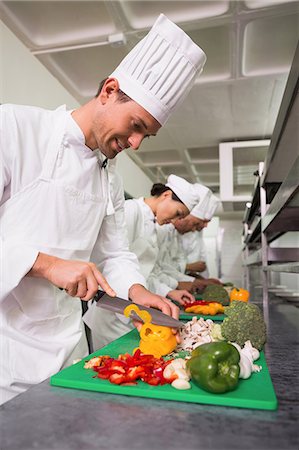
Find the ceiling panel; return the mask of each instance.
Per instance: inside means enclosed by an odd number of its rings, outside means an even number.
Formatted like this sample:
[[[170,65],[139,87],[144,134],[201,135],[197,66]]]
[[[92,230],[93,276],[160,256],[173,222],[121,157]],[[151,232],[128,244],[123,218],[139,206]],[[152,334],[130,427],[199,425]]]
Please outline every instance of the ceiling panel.
[[[231,77],[231,47],[230,36],[231,30],[229,25],[226,26],[214,27],[191,31],[187,32],[192,40],[202,48],[208,56],[204,71],[198,79],[198,83],[216,80],[225,80]]]
[[[51,47],[57,45],[73,44],[93,41],[116,31],[115,24],[108,12],[104,1],[56,1],[54,5],[52,1],[5,1],[3,4],[8,15],[14,21],[26,38],[27,45],[33,48],[37,48],[46,46]]]
[[[245,27],[243,62],[243,72],[245,76],[252,76],[284,72],[289,68],[293,58],[296,45],[298,41],[299,20],[298,15],[293,15],[265,18],[252,21]]]
[[[158,14],[162,12],[166,15],[173,21],[177,23],[181,23],[197,21],[217,16],[224,14],[228,11],[230,2],[228,1],[200,1],[196,0],[192,1],[165,1],[161,0],[157,1],[149,0],[145,0],[141,1],[121,1],[121,5],[129,23],[135,29],[147,28],[151,27]]]
[[[51,67],[59,77],[63,77],[65,85],[72,90],[74,96],[79,97],[84,101],[88,100],[95,95],[100,81],[110,75],[118,63],[126,54],[126,50],[125,46],[112,48],[108,45],[101,48],[100,52],[98,47],[79,49],[47,54],[38,55],[38,59],[47,66]]]

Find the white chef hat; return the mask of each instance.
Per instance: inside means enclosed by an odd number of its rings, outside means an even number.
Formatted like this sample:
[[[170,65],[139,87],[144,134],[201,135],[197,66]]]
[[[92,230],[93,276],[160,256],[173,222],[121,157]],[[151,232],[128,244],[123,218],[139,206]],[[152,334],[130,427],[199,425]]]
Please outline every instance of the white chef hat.
[[[208,208],[210,199],[212,195],[212,191],[204,185],[198,184],[193,185],[197,187],[197,191],[199,196],[199,201],[191,211],[190,214],[195,217],[200,219],[203,220],[205,219],[205,215]]]
[[[207,220],[211,220],[218,207],[220,207],[220,199],[214,195],[212,195],[209,200],[209,203],[206,210],[204,219]]]
[[[110,76],[118,80],[120,89],[145,109],[163,126],[173,112],[183,101],[191,89],[196,78],[202,71],[206,60],[206,56],[202,49],[194,43],[186,33],[164,15],[160,14],[150,31],[126,56]]]
[[[199,195],[200,193],[195,184],[190,183],[183,178],[180,177],[173,174],[171,174],[167,180],[166,186],[170,188],[177,196],[187,207],[191,211],[194,206],[199,202]]]

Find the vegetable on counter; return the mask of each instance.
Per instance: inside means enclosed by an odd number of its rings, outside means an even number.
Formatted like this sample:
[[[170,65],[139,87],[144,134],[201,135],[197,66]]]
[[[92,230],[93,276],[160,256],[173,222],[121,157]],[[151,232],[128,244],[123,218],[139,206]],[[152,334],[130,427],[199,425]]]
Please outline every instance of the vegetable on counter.
[[[208,285],[204,290],[202,295],[202,299],[209,302],[214,301],[221,304],[225,306],[229,305],[230,300],[229,295],[226,290],[225,288],[220,285]]]
[[[148,311],[140,310],[136,304],[132,304],[127,306],[124,311],[124,315],[129,318],[131,311],[135,311],[138,315],[144,322],[140,330],[140,340],[139,347],[142,353],[149,354],[159,358],[166,355],[170,353],[175,349],[177,345],[177,341],[175,336],[172,331],[170,327],[159,326],[151,323],[151,316]]]
[[[99,357],[95,357],[86,362],[84,368],[90,369],[91,368],[96,372],[98,378],[110,380],[109,381],[114,384],[131,385],[136,385],[138,379],[139,379],[151,385],[161,385],[170,383],[175,379],[173,378],[172,380],[164,378],[163,373],[167,365],[173,360],[165,361],[161,358],[156,358],[152,355],[142,354],[138,348],[134,353],[133,356],[127,353],[118,356],[118,358],[114,358],[107,356]]]
[[[140,342],[139,347],[142,353],[147,353],[153,355],[158,358],[159,358],[170,353],[175,349],[177,345],[177,341],[175,336],[170,328],[162,326],[155,325],[151,323],[146,323],[142,325],[140,332]]]
[[[246,379],[250,377],[253,372],[259,372],[263,367],[256,365],[252,363],[259,358],[260,354],[258,350],[254,348],[249,340],[245,342],[243,349],[237,343],[231,343],[236,347],[239,352],[240,356],[240,363],[239,361],[240,371],[239,378]]]
[[[231,342],[234,342],[243,347],[246,341],[250,340],[253,347],[259,350],[261,350],[266,341],[266,325],[260,308],[254,304],[237,301],[233,301],[229,306],[224,308],[224,311],[227,317],[224,320],[221,325],[221,333],[224,339]]]
[[[250,294],[249,291],[245,290],[246,289],[237,288],[235,287],[230,293],[230,301],[238,301],[247,302],[249,299]]]
[[[194,302],[195,303],[191,304],[185,305],[185,311],[186,313],[190,313],[208,315],[215,315],[219,313],[223,313],[224,312],[224,308],[222,304],[215,302],[202,302],[198,304],[194,304],[198,302]]]
[[[226,342],[211,342],[198,347],[192,352],[191,357],[187,362],[187,367],[190,372],[191,378],[197,385],[206,391],[219,394],[234,390],[238,386],[240,369],[239,365],[240,357],[238,350],[231,344]]]
[[[180,336],[181,342],[177,346],[175,350],[171,355],[180,355],[182,351],[190,354],[190,352],[200,345],[211,342],[212,340],[210,333],[214,325],[213,321],[210,319],[204,320],[202,317],[198,319],[195,315],[190,322],[189,320],[180,330]]]
[[[191,389],[191,384],[189,383],[190,377],[187,371],[186,366],[186,360],[182,358],[178,358],[172,360],[166,367],[163,372],[163,377],[171,382],[171,386],[177,389],[183,390],[184,389]]]

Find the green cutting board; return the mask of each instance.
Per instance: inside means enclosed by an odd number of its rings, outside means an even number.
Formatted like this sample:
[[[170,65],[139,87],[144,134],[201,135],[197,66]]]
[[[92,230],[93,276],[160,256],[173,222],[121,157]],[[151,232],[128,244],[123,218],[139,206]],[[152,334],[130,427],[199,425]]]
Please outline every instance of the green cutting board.
[[[214,315],[205,315],[199,314],[187,313],[183,311],[184,312],[180,312],[179,317],[180,320],[188,320],[188,321],[192,320],[193,317],[202,318],[205,320],[210,319],[214,321],[223,321],[226,316],[224,315],[226,314],[217,314],[213,316]]]
[[[140,381],[134,386],[124,386],[112,384],[107,380],[95,378],[96,374],[92,369],[84,369],[84,362],[92,357],[100,355],[109,355],[116,358],[119,354],[126,353],[132,353],[139,343],[139,335],[136,329],[109,344],[90,355],[84,360],[64,369],[50,378],[50,384],[55,386],[132,396],[206,404],[210,404],[246,408],[272,410],[277,409],[277,400],[265,359],[263,351],[257,363],[262,366],[262,371],[258,373],[254,373],[248,380],[240,380],[238,387],[235,391],[223,394],[215,394],[209,393],[201,389],[191,382],[192,388],[188,390],[177,390],[169,385],[157,386],[151,386]]]

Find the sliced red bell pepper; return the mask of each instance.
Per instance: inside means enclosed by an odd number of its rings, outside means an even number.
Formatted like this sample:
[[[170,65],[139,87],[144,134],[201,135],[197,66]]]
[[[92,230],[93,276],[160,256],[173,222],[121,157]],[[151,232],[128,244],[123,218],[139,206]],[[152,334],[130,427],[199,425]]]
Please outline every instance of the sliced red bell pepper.
[[[215,303],[215,301],[210,301],[198,300],[193,302],[187,303],[184,304],[184,309],[194,306],[200,305],[201,306],[205,306],[209,304],[210,303]]]
[[[139,349],[135,351],[134,355],[124,354],[121,355],[117,358],[108,357],[104,359],[101,365],[93,368],[94,371],[97,372],[97,377],[103,379],[108,379],[112,384],[134,385],[139,379],[151,385],[165,384],[171,382],[163,377],[164,368],[173,360],[165,361],[161,358],[156,358],[152,355],[142,354]]]

